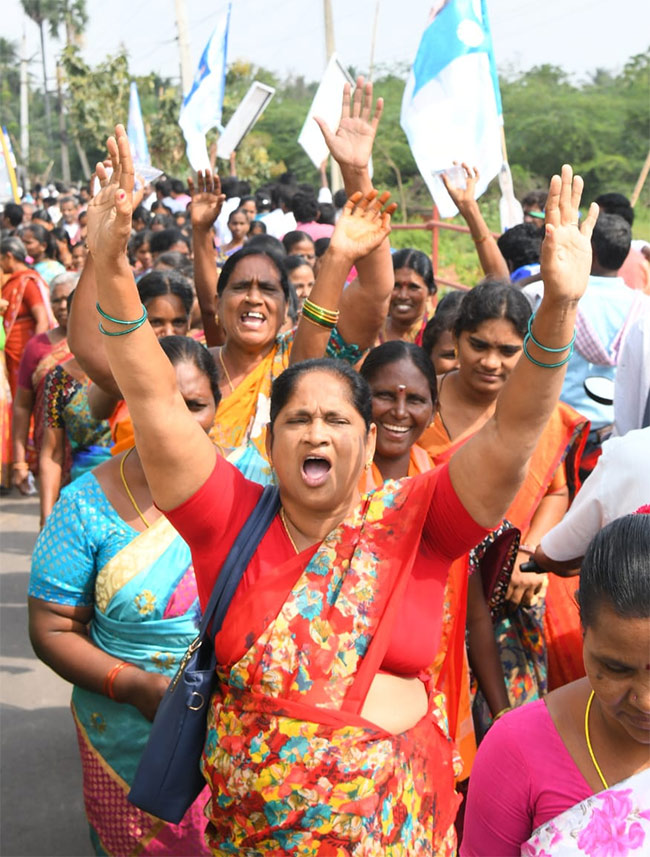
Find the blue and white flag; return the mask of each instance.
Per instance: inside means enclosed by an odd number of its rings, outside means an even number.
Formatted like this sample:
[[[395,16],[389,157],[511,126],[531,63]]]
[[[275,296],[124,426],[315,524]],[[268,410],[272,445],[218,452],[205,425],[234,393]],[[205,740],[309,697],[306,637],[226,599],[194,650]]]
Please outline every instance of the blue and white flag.
[[[150,165],[150,157],[136,82],[132,82],[130,86],[130,94],[127,133],[133,160],[136,165]]]
[[[454,161],[465,161],[471,167],[476,166],[480,174],[475,196],[479,197],[499,171],[503,161],[501,140],[502,128],[502,109],[485,0],[439,0],[431,10],[429,23],[422,37],[402,101],[401,125],[406,134],[419,170],[431,193],[442,217],[452,217],[457,211],[440,178],[440,173],[452,167]]]
[[[179,122],[186,141],[186,153],[189,161],[194,170],[209,169],[209,160],[206,147],[205,133],[212,128],[217,127],[221,130],[222,109],[225,87],[227,48],[231,3],[228,3],[227,9],[218,23],[203,52],[189,92],[185,95],[181,109]]]

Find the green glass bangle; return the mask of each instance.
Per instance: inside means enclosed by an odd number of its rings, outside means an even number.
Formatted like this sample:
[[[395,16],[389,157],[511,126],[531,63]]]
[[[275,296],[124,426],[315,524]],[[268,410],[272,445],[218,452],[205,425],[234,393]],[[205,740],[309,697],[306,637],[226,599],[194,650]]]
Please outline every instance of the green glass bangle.
[[[110,332],[106,330],[103,326],[101,322],[99,322],[98,327],[101,334],[108,336],[120,336],[129,334],[133,332],[143,325],[147,321],[146,312],[143,317],[135,322],[132,322],[133,326],[127,330],[122,330],[114,332]]]
[[[97,301],[96,305],[96,309],[103,318],[113,323],[121,325],[129,326],[137,324],[140,325],[147,319],[147,312],[145,306],[141,303],[143,314],[140,318],[131,321],[127,321],[114,318],[105,313]]]
[[[534,341],[531,334],[526,334],[523,343],[523,352],[526,358],[533,364],[542,368],[553,369],[562,367],[569,362],[573,354],[573,344],[566,346],[570,349],[568,355],[561,361],[553,363],[544,363],[537,360],[531,356],[527,348],[527,344],[530,339]]]
[[[535,317],[534,314],[530,316],[528,324],[528,336],[535,346],[541,350],[548,353],[560,353],[570,348],[573,349],[576,337],[576,329],[574,328],[573,336],[568,345],[560,348],[552,348],[542,345],[534,336],[532,332],[532,323]]]
[[[312,313],[303,306],[302,314],[305,318],[322,327],[331,330],[336,326],[336,322],[327,321],[323,319]]]

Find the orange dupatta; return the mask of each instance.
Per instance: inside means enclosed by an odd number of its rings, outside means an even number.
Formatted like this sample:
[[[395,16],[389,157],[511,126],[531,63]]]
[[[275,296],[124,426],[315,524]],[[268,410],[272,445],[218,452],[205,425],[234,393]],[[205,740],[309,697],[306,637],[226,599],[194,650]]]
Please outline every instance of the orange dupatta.
[[[580,485],[578,472],[580,461],[589,430],[589,422],[569,405],[559,402],[545,427],[531,459],[526,477],[516,497],[504,517],[520,530],[524,541],[537,507],[549,489],[559,467],[564,462],[570,497],[574,496]],[[545,598],[544,632],[548,655],[548,690],[556,688],[585,675],[582,660],[582,635],[577,605],[574,595],[578,585],[578,578],[564,579],[550,573]],[[474,434],[467,434],[452,442],[447,433],[439,413],[435,414],[434,422],[422,436],[421,443],[437,465],[449,460],[456,450]]]

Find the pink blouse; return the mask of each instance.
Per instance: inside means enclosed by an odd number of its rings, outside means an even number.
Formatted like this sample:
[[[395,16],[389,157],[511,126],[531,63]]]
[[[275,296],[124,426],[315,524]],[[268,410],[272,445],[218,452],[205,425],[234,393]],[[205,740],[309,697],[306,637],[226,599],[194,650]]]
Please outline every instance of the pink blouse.
[[[471,773],[460,856],[468,857],[519,857],[521,844],[527,841],[535,829],[594,793],[577,767],[561,738],[543,700],[536,700],[510,712],[493,725],[480,746]]]

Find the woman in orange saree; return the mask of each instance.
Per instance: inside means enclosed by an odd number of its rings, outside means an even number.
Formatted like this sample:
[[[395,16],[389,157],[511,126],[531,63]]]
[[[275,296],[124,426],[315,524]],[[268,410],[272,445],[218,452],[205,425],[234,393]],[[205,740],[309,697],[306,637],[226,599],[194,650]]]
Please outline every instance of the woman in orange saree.
[[[566,404],[558,403],[540,438],[521,487],[505,516],[505,521],[520,531],[522,540],[506,597],[508,601],[495,629],[511,705],[518,705],[543,695],[547,689],[547,656],[543,625],[546,601],[553,605],[554,585],[535,575],[522,575],[518,567],[528,560],[533,549],[528,544],[535,542],[562,517],[578,484],[578,464],[589,423]],[[437,464],[448,460],[492,415],[503,384],[521,356],[522,345],[531,313],[528,303],[518,290],[508,285],[487,281],[478,286],[463,299],[454,331],[461,365],[458,371],[444,376],[440,383],[438,408],[433,423],[423,436],[421,442]],[[475,712],[482,733],[492,721],[480,697]]]

